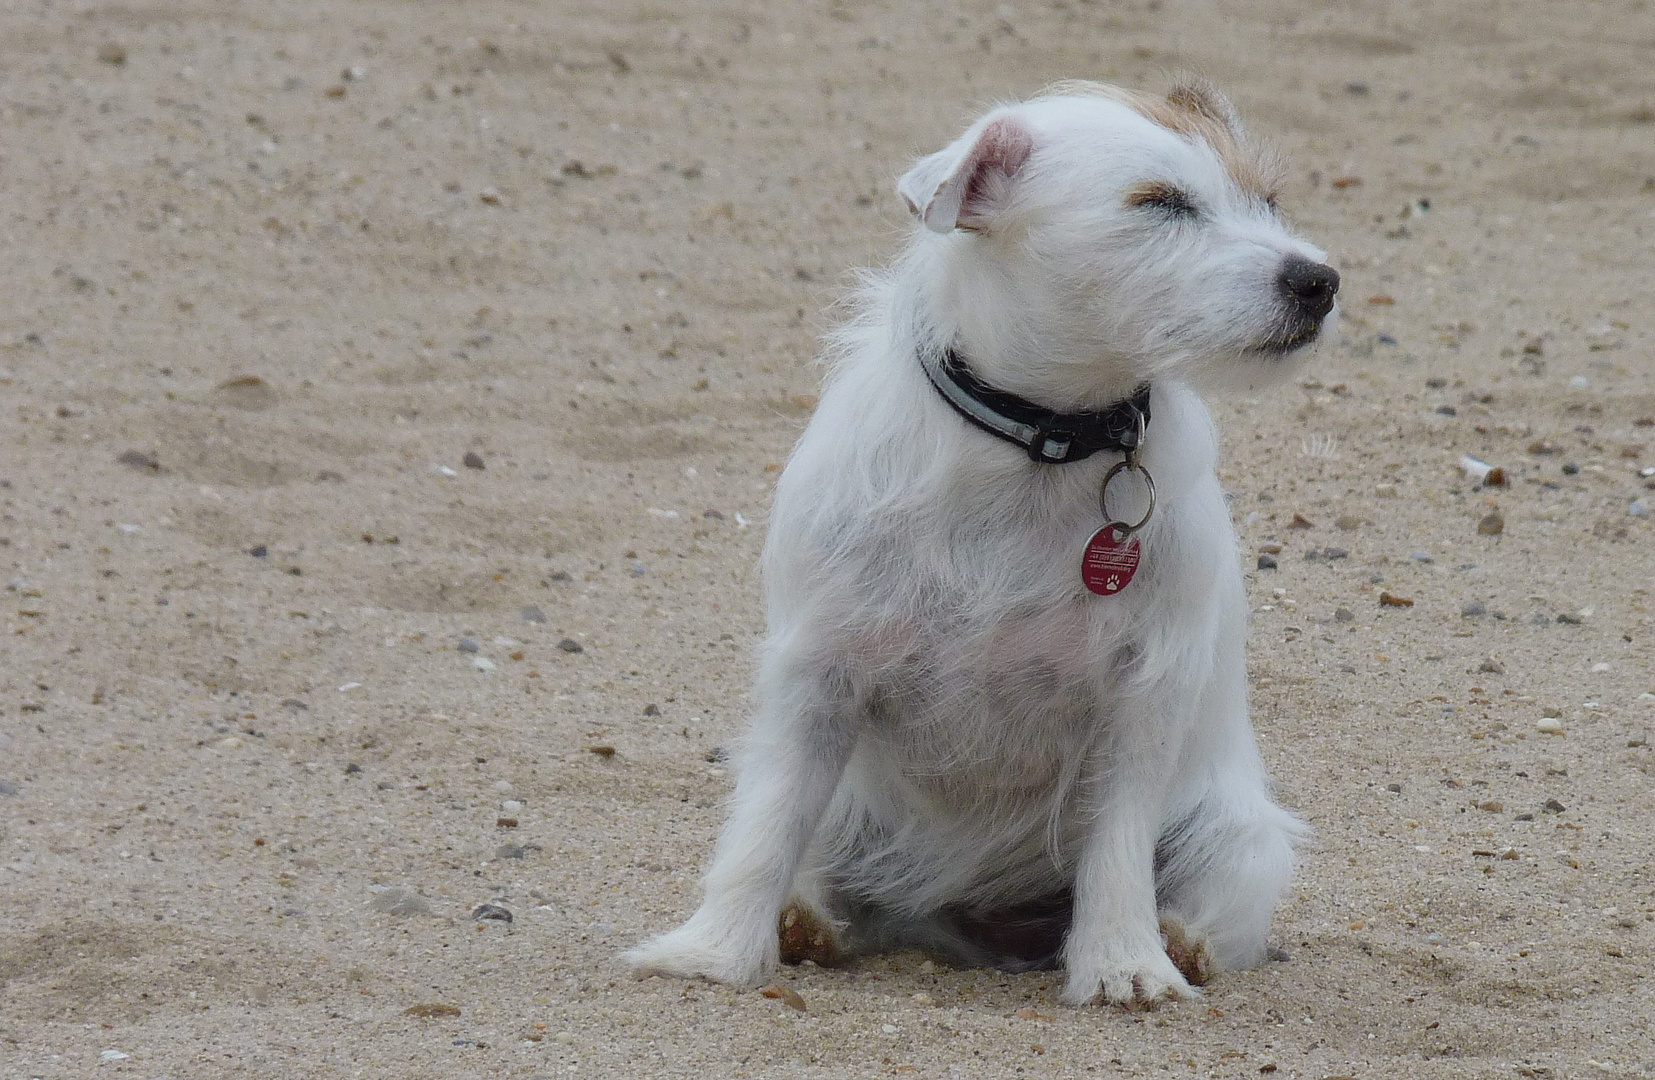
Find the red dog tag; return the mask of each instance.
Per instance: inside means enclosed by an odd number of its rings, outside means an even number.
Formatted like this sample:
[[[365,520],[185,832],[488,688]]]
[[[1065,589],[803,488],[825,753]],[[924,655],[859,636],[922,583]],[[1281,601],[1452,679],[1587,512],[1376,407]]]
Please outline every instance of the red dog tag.
[[[1140,550],[1139,541],[1132,536],[1117,537],[1117,523],[1109,523],[1098,530],[1089,540],[1084,550],[1081,571],[1082,580],[1088,589],[1097,595],[1108,596],[1118,593],[1130,583],[1139,565]]]

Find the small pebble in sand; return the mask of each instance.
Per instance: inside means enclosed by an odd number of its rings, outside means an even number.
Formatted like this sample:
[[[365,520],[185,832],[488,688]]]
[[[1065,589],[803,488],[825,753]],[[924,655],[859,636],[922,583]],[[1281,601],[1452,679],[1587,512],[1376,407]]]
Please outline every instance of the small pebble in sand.
[[[100,1054],[100,1059],[105,1062],[110,1062],[128,1059],[130,1055],[115,1049],[103,1049]]]
[[[538,606],[530,605],[521,609],[520,617],[523,621],[536,624],[545,624],[548,620],[544,612]]]
[[[1565,812],[1567,808],[1559,801],[1555,798],[1550,798],[1541,806],[1544,812],[1556,814]]]
[[[0,781],[0,795],[15,795],[19,793],[20,789],[12,783],[4,781]]]
[[[1274,570],[1278,568],[1278,559],[1276,555],[1270,554],[1260,554],[1257,560],[1257,568],[1261,570]]]
[[[807,1011],[807,1005],[804,998],[791,988],[777,984],[771,984],[759,990],[763,997],[782,1001],[787,1006],[801,1012]]]
[[[486,467],[483,457],[474,451],[467,451],[463,458],[462,462],[465,467],[478,470],[482,470]]]
[[[485,672],[491,672],[496,669],[496,665],[494,661],[485,657],[478,656],[473,659],[473,667],[477,670]]]
[[[458,651],[466,653],[476,653],[480,650],[477,642],[468,638],[462,638],[456,647]]]
[[[1461,617],[1470,618],[1480,617],[1486,615],[1487,611],[1486,605],[1480,601],[1474,600],[1468,602],[1461,607]]]
[[[344,772],[347,775],[357,774],[362,772],[362,768],[359,764],[352,762],[345,767]]]
[[[267,545],[260,544],[248,550],[247,554],[256,558],[267,558],[269,553]]]
[[[1411,608],[1415,602],[1410,598],[1400,596],[1383,590],[1378,599],[1379,604],[1383,606],[1401,608]]]
[[[509,792],[514,788],[510,781],[502,779],[495,782],[493,786],[494,790],[503,793]]]
[[[1482,535],[1499,535],[1503,533],[1505,523],[1503,515],[1496,509],[1483,516],[1479,521],[1477,527],[1477,532]]]
[[[422,1018],[447,1017],[455,1017],[461,1015],[462,1011],[459,1007],[443,1003],[425,1003],[412,1006],[404,1010],[404,1015]]]
[[[1541,734],[1564,736],[1564,728],[1561,719],[1556,717],[1543,717],[1537,723],[1536,728]]]
[[[500,811],[507,815],[515,815],[521,812],[523,808],[522,804],[518,800],[503,800],[500,804]]]
[[[1639,499],[1632,502],[1628,508],[1628,512],[1631,516],[1638,517],[1648,517],[1651,512],[1650,506],[1643,499]]]
[[[1576,375],[1570,379],[1568,385],[1571,390],[1585,390],[1589,388],[1589,380],[1584,375]]]
[[[473,920],[491,920],[509,923],[514,922],[514,916],[510,910],[502,906],[488,903],[478,905],[472,911]]]
[[[1354,612],[1348,608],[1343,606],[1336,608],[1334,614],[1334,619],[1339,622],[1353,622],[1355,618]]]
[[[120,454],[117,458],[117,462],[135,469],[152,472],[160,472],[159,462],[153,457],[137,450],[129,450]]]
[[[520,860],[525,858],[527,849],[525,847],[513,844],[505,844],[498,847],[495,853],[495,859],[515,859]]]
[[[1423,563],[1430,563],[1434,562],[1434,558],[1428,551],[1420,550],[1415,550],[1410,555],[1410,560]]]
[[[658,705],[654,703],[650,703],[645,705],[642,711],[642,715],[646,717],[657,717],[661,715],[661,711]]]
[[[1496,659],[1489,657],[1482,660],[1477,669],[1479,673],[1499,674],[1503,674],[1505,670],[1502,663]]]
[[[429,914],[432,910],[428,901],[413,890],[402,886],[393,886],[378,894],[372,902],[372,906],[376,911],[399,916],[422,914]]]
[[[584,647],[580,642],[570,638],[564,638],[558,642],[557,647],[560,651],[569,654],[579,654],[584,652]]]

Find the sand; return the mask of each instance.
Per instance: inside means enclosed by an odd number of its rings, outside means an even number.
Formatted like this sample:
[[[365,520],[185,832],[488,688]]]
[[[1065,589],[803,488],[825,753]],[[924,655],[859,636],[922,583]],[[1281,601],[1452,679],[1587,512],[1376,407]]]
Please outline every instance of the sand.
[[[1591,1077],[1655,1072],[1650,962],[1655,929],[1653,534],[1641,468],[1655,462],[1651,324],[1655,317],[1655,11],[1646,3],[1357,3],[742,4],[270,3],[10,4],[1,16],[0,553],[0,1077],[964,1076]],[[1289,959],[1217,979],[1201,1000],[1146,1013],[1058,1007],[1056,975],[949,971],[909,954],[781,975],[807,1010],[746,990],[626,976],[618,951],[691,911],[731,780],[720,757],[740,729],[762,616],[756,566],[772,484],[815,400],[817,344],[854,269],[890,256],[907,226],[891,183],[912,156],[941,146],[987,103],[1075,75],[1161,88],[1184,66],[1209,72],[1291,162],[1283,203],[1345,275],[1342,328],[1283,389],[1213,402],[1254,613],[1249,649],[1256,724],[1280,796],[1316,833],[1270,936]],[[1457,466],[1467,452],[1504,468],[1510,486],[1481,490]],[[485,901],[515,918],[474,920]],[[1280,568],[1251,569],[1271,543]]]

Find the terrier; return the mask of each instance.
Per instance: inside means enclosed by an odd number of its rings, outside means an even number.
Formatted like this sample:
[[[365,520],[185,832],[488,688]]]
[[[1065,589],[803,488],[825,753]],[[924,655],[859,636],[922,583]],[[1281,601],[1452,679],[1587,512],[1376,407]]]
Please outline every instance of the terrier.
[[[1249,719],[1244,647],[1247,609],[1234,532],[1215,472],[1217,440],[1204,397],[1282,380],[1335,316],[1339,275],[1278,216],[1274,161],[1249,141],[1230,103],[1204,81],[1185,81],[1165,96],[1076,82],[989,112],[946,149],[920,160],[897,184],[916,224],[894,265],[864,278],[856,317],[833,338],[833,367],[819,406],[778,484],[763,561],[769,625],[730,818],[714,853],[701,908],[682,926],[627,953],[637,971],[754,985],[783,961],[917,947],[962,965],[1065,969],[1064,1002],[1139,1005],[1190,996],[1211,971],[1245,968],[1264,959],[1267,923],[1290,878],[1304,826],[1274,802]]]

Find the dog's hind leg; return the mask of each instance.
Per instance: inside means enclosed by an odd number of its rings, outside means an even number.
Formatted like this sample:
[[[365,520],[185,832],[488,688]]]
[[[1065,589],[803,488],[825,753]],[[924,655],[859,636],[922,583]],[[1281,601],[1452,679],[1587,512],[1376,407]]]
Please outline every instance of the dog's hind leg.
[[[1295,848],[1307,832],[1306,827],[1271,799],[1268,781],[1247,714],[1243,661],[1238,650],[1221,660],[1220,675],[1207,687],[1202,709],[1210,719],[1201,736],[1188,745],[1179,771],[1192,781],[1184,788],[1183,806],[1172,807],[1156,851],[1156,889],[1160,913],[1181,925],[1192,941],[1204,941],[1217,970],[1247,969],[1265,958],[1265,935],[1274,909],[1289,882],[1295,863]]]
[[[777,925],[806,848],[836,788],[856,739],[855,707],[849,679],[834,671],[810,670],[783,658],[768,665],[759,682],[762,707],[744,746],[731,815],[717,844],[700,909],[681,927],[630,950],[626,959],[639,973],[702,977],[739,985],[752,985],[775,968],[782,955]]]
[[[1163,837],[1157,859],[1157,890],[1163,919],[1179,924],[1191,942],[1204,942],[1218,970],[1235,970],[1251,967],[1265,958],[1267,929],[1273,911],[1289,881],[1295,864],[1295,846],[1306,831],[1303,825],[1267,797],[1261,780],[1229,785],[1225,777],[1236,767],[1233,761],[1219,772],[1219,776],[1193,812]]]

